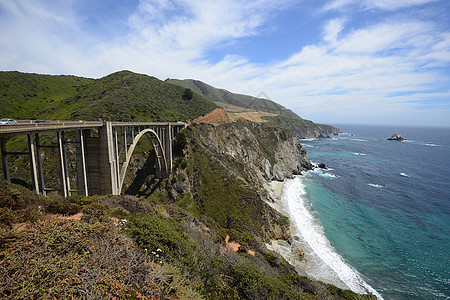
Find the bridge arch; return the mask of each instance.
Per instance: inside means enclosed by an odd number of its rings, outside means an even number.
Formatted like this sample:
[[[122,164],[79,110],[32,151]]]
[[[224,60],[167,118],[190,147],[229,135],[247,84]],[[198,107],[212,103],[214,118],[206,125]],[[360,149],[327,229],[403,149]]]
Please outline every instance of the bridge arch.
[[[122,189],[125,177],[126,172],[131,159],[132,155],[137,144],[142,136],[147,136],[152,144],[156,154],[156,159],[158,167],[155,175],[160,178],[164,178],[168,175],[169,171],[168,161],[160,138],[156,132],[152,129],[147,128],[141,131],[135,136],[131,145],[126,153],[126,158],[120,170],[119,177],[119,184],[118,188],[119,194]]]

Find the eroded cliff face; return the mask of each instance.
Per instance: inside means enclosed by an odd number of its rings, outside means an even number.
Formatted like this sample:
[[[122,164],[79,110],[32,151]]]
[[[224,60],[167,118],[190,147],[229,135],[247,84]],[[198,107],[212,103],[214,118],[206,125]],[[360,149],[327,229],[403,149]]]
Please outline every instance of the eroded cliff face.
[[[255,177],[260,181],[269,180],[276,180],[281,181],[294,175],[300,174],[304,171],[312,169],[311,163],[304,148],[301,145],[295,134],[288,130],[272,127],[265,126],[240,118],[237,122],[230,124],[215,127],[213,130],[207,130],[200,138],[204,146],[220,154],[229,156],[245,164],[248,169],[254,172]]]
[[[174,190],[175,198],[183,198],[187,206],[196,206],[201,213],[213,218],[221,225],[239,232],[248,230],[267,241],[271,239],[281,239],[288,240],[290,236],[290,223],[288,219],[265,203],[271,199],[265,186],[267,182],[273,180],[282,181],[312,168],[311,162],[295,134],[289,130],[265,126],[241,119],[236,122],[217,126],[204,124],[200,125],[192,125],[183,133],[177,137],[175,152],[177,156],[171,183]]]
[[[274,126],[291,129],[300,139],[315,138],[329,138],[329,134],[336,134],[340,132],[339,129],[329,125],[317,124],[311,121],[299,118],[300,119],[294,119],[281,116],[277,116],[275,117],[267,117],[270,123]]]

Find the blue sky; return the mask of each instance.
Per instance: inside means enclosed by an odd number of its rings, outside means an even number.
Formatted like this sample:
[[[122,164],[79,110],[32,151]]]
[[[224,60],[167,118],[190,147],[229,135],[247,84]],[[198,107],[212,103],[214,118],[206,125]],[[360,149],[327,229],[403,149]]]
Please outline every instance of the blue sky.
[[[0,69],[45,74],[67,74],[97,78],[125,69],[154,76],[163,80],[167,78],[193,78],[230,91],[256,96],[263,92],[273,100],[291,109],[304,118],[323,123],[450,126],[450,0],[252,0],[64,0],[0,0]]]

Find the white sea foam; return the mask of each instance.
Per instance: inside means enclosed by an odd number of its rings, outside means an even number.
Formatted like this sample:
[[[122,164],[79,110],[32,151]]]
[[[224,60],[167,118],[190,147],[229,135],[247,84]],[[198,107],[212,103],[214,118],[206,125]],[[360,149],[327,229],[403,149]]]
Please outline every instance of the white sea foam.
[[[424,144],[424,145],[432,147],[436,147],[440,146],[432,143],[427,143],[429,144]]]
[[[366,142],[368,140],[360,139],[349,139],[349,140],[362,142]]]
[[[400,175],[405,177],[409,177],[411,176],[404,173],[400,173]]]
[[[353,153],[354,155],[365,156],[368,154],[360,153]]]
[[[323,171],[323,172],[320,173],[321,176],[331,178],[337,178],[338,176],[336,175],[331,173],[327,173]]]
[[[334,169],[328,167],[325,169],[320,168],[318,167],[318,163],[316,163],[312,161],[311,162],[312,164],[314,169],[308,172],[319,173],[324,172],[328,172],[334,170]]]
[[[303,144],[302,145],[302,146],[310,148],[316,148],[316,146],[315,145]]]
[[[304,240],[311,251],[311,260],[319,261],[314,269],[307,270],[308,275],[315,279],[339,286],[338,282],[342,282],[351,290],[358,293],[365,293],[369,292],[377,296],[377,298],[382,299],[381,295],[377,293],[374,289],[363,280],[356,270],[346,263],[344,259],[338,254],[330,244],[325,235],[319,220],[312,215],[310,205],[305,198],[306,193],[301,178],[297,176],[293,179],[288,181],[284,187],[283,200],[287,209],[300,237]]]
[[[377,184],[369,183],[368,185],[372,187],[379,188],[384,188],[385,186]]]

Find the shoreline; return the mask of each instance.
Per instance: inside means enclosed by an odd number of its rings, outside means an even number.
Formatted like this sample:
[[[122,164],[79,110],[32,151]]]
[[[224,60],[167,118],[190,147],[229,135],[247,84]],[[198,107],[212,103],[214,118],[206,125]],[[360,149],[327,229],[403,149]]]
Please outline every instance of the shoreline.
[[[266,247],[270,250],[278,253],[295,268],[299,275],[308,276],[307,269],[311,263],[308,264],[308,258],[309,254],[305,251],[306,241],[301,242],[297,235],[297,230],[282,200],[282,199],[287,178],[283,181],[268,181],[265,186],[270,198],[273,202],[266,201],[266,203],[278,212],[289,219],[290,227],[290,240],[288,241],[280,239],[281,240],[271,240],[270,244],[266,243]],[[348,289],[347,285],[342,287],[343,288]]]
[[[278,212],[287,217],[290,223],[290,238],[288,241],[284,240],[270,240],[270,243],[266,243],[266,248],[280,254],[283,258],[295,268],[299,275],[308,277],[314,280],[318,280],[338,287],[347,290],[351,290],[350,286],[339,278],[335,273],[327,269],[329,266],[324,266],[322,261],[319,261],[315,252],[309,245],[307,241],[303,240],[297,229],[283,200],[284,189],[287,180],[286,179],[282,182],[276,181],[268,181],[264,186],[269,195],[269,199],[273,201],[266,201],[266,203]],[[371,292],[366,289],[366,294]]]

